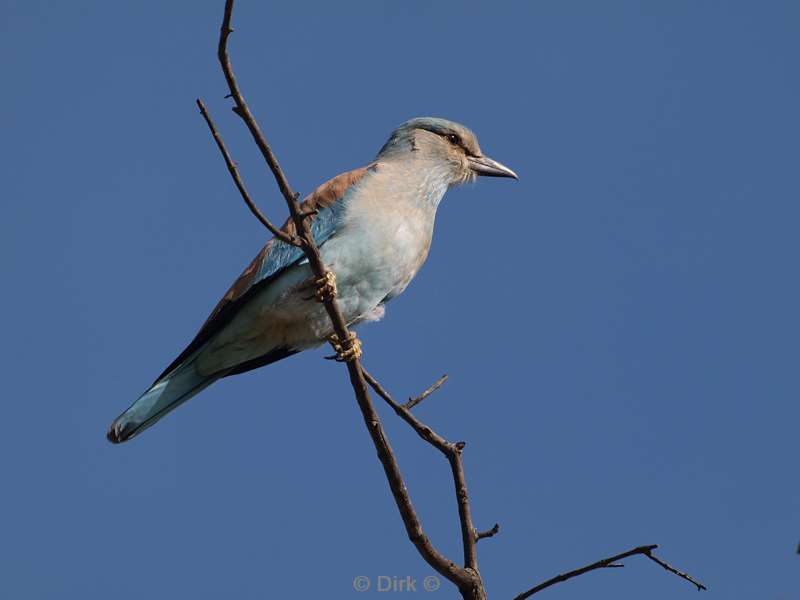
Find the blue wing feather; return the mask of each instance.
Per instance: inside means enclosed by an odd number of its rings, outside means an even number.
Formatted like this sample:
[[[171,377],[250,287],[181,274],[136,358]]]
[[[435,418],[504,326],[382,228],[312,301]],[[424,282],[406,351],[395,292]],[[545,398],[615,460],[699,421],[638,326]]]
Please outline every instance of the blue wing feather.
[[[156,380],[157,382],[180,366],[233,318],[238,311],[257,290],[267,284],[283,271],[304,258],[302,250],[273,238],[264,247],[219,302],[193,340]],[[333,235],[344,213],[348,197],[359,180],[372,169],[373,165],[336,176],[318,188],[304,200],[302,207],[304,211],[313,209],[317,211],[311,223],[311,231],[315,243],[320,246]],[[293,223],[287,222],[282,229],[294,232]]]
[[[249,286],[256,285],[262,281],[270,278],[292,265],[304,256],[301,249],[287,244],[278,240],[273,240],[267,253],[262,260],[256,276]],[[312,236],[316,244],[320,246],[335,232],[344,210],[346,195],[330,206],[320,209],[311,227]]]

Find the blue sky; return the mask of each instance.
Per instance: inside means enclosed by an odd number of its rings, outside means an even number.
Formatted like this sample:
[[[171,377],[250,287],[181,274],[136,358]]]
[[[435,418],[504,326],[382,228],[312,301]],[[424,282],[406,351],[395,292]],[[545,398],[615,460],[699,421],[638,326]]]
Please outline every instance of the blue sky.
[[[231,49],[242,87],[294,186],[304,193],[339,172],[368,163],[397,124],[413,116],[438,115],[465,123],[478,134],[484,151],[518,171],[522,181],[490,180],[449,192],[441,206],[430,260],[404,295],[389,306],[384,321],[361,329],[367,367],[399,398],[416,394],[446,371],[452,379],[416,411],[448,438],[467,440],[465,460],[477,526],[501,522],[501,535],[480,544],[480,564],[491,598],[507,598],[559,572],[644,543],[659,543],[663,557],[702,579],[718,598],[795,599],[800,593],[800,483],[798,479],[799,185],[798,181],[800,10],[795,2],[619,1],[293,3],[291,8],[239,0]],[[0,596],[7,598],[384,598],[352,590],[354,576],[424,577],[432,573],[409,544],[349,388],[344,368],[322,360],[322,349],[217,384],[131,443],[114,448],[103,438],[107,426],[188,342],[222,293],[263,244],[266,234],[241,203],[193,101],[204,97],[262,208],[279,221],[286,209],[240,123],[231,113],[214,53],[223,2],[10,2],[0,3],[3,218],[1,222],[4,412],[0,451],[2,526]],[[448,465],[380,406],[421,519],[436,546],[455,559],[461,554]],[[635,557],[623,569],[594,573],[543,593],[553,600],[592,597],[674,599],[696,593],[686,583]],[[446,584],[430,597],[454,596]]]

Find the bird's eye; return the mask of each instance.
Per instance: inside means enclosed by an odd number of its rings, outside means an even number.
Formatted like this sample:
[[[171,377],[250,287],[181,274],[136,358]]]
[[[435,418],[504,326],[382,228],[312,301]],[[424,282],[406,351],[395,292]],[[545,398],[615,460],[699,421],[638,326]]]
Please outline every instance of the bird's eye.
[[[447,138],[452,144],[456,145],[460,145],[460,139],[458,135],[454,134],[449,134],[448,133]]]

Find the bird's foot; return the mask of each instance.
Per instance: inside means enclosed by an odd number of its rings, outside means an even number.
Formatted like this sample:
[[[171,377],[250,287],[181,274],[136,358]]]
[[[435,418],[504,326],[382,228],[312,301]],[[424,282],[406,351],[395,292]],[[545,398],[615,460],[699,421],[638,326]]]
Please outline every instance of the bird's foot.
[[[314,285],[316,286],[315,295],[318,302],[325,302],[331,300],[336,297],[337,293],[336,280],[335,272],[326,269],[324,276],[314,281]]]
[[[327,358],[341,362],[347,362],[359,359],[362,355],[362,344],[354,332],[350,332],[349,338],[343,342],[340,342],[338,337],[335,333],[328,337],[328,341],[336,352],[336,355]]]
[[[310,278],[303,283],[299,289],[303,291],[314,288],[314,294],[302,299],[307,300],[315,299],[319,302],[325,302],[334,299],[337,295],[336,277],[334,272],[326,270],[323,277],[316,279]]]

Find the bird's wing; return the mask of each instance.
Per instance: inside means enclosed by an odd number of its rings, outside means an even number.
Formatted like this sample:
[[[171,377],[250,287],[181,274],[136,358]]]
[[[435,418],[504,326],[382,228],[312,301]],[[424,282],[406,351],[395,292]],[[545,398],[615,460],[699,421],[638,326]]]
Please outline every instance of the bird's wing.
[[[303,258],[302,250],[272,238],[238,278],[218,303],[192,341],[155,381],[158,381],[178,367],[216,333],[231,321],[235,315],[253,294],[271,281],[285,270]],[[317,214],[311,217],[311,231],[317,245],[321,245],[335,232],[344,211],[344,200],[356,184],[376,166],[372,164],[365,167],[341,174],[321,185],[302,201],[301,208],[304,212],[316,210]],[[294,224],[290,218],[281,228],[291,235],[296,234]]]

